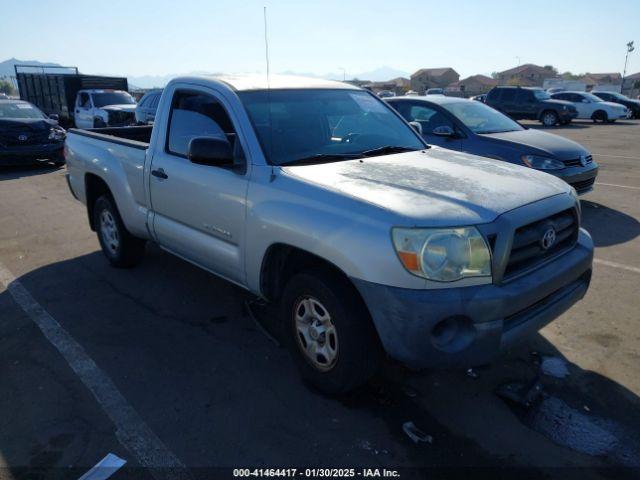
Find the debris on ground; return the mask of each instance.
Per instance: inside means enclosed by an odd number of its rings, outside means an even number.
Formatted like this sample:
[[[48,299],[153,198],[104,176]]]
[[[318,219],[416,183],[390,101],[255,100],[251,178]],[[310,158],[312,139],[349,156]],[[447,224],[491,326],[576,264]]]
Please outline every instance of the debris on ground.
[[[427,434],[418,428],[412,421],[408,421],[403,424],[403,430],[411,440],[415,443],[420,443],[420,442],[432,444],[433,442],[433,437]]]
[[[418,391],[411,387],[405,384],[402,388],[403,393],[408,397],[413,398],[415,398],[419,396],[419,395]]]
[[[568,377],[570,373],[567,366],[567,362],[563,359],[558,357],[551,357],[547,356],[542,358],[541,367],[542,372],[546,375],[555,377],[556,378],[563,378]]]
[[[474,368],[470,368],[468,370],[467,368],[466,374],[468,377],[475,378],[479,378],[479,375]]]
[[[514,382],[501,385],[496,391],[497,395],[505,400],[512,402],[523,407],[528,408],[536,402],[543,392],[538,376],[533,381],[526,383]]]

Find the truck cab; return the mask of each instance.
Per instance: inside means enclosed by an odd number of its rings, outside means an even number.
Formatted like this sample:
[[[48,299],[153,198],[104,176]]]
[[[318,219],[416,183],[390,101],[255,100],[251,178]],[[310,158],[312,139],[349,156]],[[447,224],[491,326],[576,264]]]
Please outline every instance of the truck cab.
[[[128,92],[120,90],[109,90],[91,89],[89,90],[81,90],[77,93],[74,111],[74,118],[76,127],[85,129],[92,128],[129,126],[135,124],[135,116],[136,102]]]

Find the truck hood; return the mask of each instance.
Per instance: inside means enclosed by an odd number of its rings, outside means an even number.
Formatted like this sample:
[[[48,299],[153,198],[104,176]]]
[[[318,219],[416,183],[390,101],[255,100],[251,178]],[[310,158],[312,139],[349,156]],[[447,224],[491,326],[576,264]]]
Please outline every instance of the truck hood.
[[[570,188],[565,182],[553,176],[520,166],[436,147],[427,150],[354,160],[314,165],[283,167],[284,172],[310,183],[357,199],[398,214],[411,224],[422,226],[457,226],[488,223],[504,212],[555,195],[569,192]]]
[[[493,140],[500,143],[507,143],[516,146],[524,146],[529,147],[536,152],[522,151],[521,154],[539,154],[562,160],[566,160],[578,158],[583,155],[589,155],[588,151],[578,143],[560,136],[534,129],[527,129],[515,131],[482,134],[478,134],[479,137]]]
[[[102,110],[109,111],[116,111],[135,112],[136,106],[135,104],[124,104],[120,105],[110,105],[102,107],[101,108]]]
[[[19,119],[0,119],[0,130],[9,130],[20,129],[38,131],[48,130],[57,124],[55,121],[47,119]]]

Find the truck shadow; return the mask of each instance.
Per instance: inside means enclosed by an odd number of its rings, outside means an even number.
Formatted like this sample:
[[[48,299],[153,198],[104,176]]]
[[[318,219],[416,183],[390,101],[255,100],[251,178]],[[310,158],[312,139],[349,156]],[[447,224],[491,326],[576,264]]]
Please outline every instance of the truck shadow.
[[[640,467],[640,461],[633,450],[640,435],[640,399],[630,390],[610,379],[570,363],[552,344],[539,334],[492,366],[476,369],[474,376],[464,371],[412,373],[390,362],[377,378],[354,393],[335,399],[326,398],[302,383],[286,351],[273,345],[260,331],[243,305],[252,297],[244,291],[150,245],[145,260],[133,270],[110,269],[100,251],[38,268],[21,276],[17,281],[78,341],[150,426],[187,466],[213,467],[247,465],[274,466],[420,467],[449,474],[474,474],[470,469],[484,468],[483,472],[502,472],[497,478],[515,472],[509,468],[522,467],[531,478],[554,472],[549,465],[598,468],[607,474],[615,467]],[[541,376],[542,395],[530,406],[504,401],[496,392],[505,383],[527,383],[541,375],[538,360],[548,356],[561,359],[570,375],[562,379]],[[402,428],[408,421],[431,438],[415,444]],[[15,445],[0,444],[0,454],[11,467]],[[597,439],[595,448],[585,447],[585,437]],[[7,290],[0,293],[0,303],[11,300]],[[408,471],[406,479],[426,473]],[[621,470],[623,476],[633,472]]]
[[[603,247],[621,244],[632,240],[640,235],[640,222],[633,217],[622,212],[595,202],[583,200],[581,203],[582,207],[582,226],[591,234],[596,247]]]

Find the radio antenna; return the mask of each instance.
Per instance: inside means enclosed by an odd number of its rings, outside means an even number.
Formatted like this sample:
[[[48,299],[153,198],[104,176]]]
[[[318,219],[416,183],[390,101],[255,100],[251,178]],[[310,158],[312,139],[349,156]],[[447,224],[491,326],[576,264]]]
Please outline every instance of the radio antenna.
[[[263,7],[264,25],[264,30],[265,52],[266,66],[267,84],[269,88],[270,65],[269,56],[268,36],[267,23],[267,7],[265,6]]]
[[[263,6],[264,28],[265,54],[266,66],[267,88],[267,106],[268,110],[269,132],[269,153],[270,161],[273,157],[273,128],[271,112],[270,82],[270,69],[269,52],[268,41],[267,18],[267,7]],[[271,167],[270,182],[273,182],[276,178],[273,165]]]

